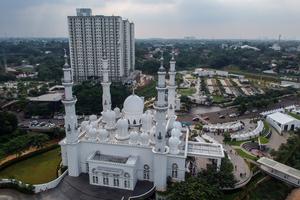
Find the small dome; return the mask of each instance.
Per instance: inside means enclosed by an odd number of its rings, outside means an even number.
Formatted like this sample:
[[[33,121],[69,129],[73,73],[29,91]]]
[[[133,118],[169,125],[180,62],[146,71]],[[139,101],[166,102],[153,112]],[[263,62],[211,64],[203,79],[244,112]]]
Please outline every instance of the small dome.
[[[128,126],[128,121],[125,119],[119,119],[117,122],[117,128],[119,129],[126,128],[127,130]]]
[[[97,120],[97,116],[95,115],[90,115],[89,117],[89,121],[92,121],[90,122],[95,121]]]
[[[173,128],[171,132],[171,136],[177,137],[178,138],[182,135],[181,131],[177,128]]]
[[[178,146],[179,148],[179,146],[181,142],[178,138],[173,135],[171,135],[173,136],[169,138],[169,142],[170,154],[178,154],[180,152]]]
[[[181,132],[182,127],[181,123],[177,121],[176,120],[173,124],[173,128],[176,128],[180,130]]]
[[[95,139],[97,135],[97,130],[94,128],[89,128],[88,131],[88,137],[92,139]]]
[[[149,138],[150,138],[148,134],[149,133],[143,132],[141,134],[141,143],[139,144],[144,145],[148,145],[149,143]]]
[[[174,137],[170,137],[169,140],[169,146],[173,146],[174,145],[175,146],[179,144],[180,142],[180,140],[176,137],[172,136]]]
[[[100,140],[101,141],[106,141],[108,138],[109,133],[108,132],[106,129],[101,129],[99,130],[98,131],[99,136]]]
[[[115,106],[114,111],[116,114],[119,113],[120,113],[120,108],[116,107]]]
[[[89,121],[82,121],[81,124],[81,130],[84,131],[85,131],[87,126],[89,125]]]
[[[98,128],[98,122],[96,121],[92,121],[90,125],[94,128]]]
[[[107,110],[107,115],[108,119],[115,119],[116,113],[114,111],[110,110],[108,112]]]
[[[129,96],[125,99],[123,106],[123,111],[128,114],[142,114],[144,109],[144,102],[142,98],[134,94],[133,94]]]
[[[134,131],[133,130],[130,134],[130,143],[133,144],[137,144],[139,137],[139,136],[138,132]]]

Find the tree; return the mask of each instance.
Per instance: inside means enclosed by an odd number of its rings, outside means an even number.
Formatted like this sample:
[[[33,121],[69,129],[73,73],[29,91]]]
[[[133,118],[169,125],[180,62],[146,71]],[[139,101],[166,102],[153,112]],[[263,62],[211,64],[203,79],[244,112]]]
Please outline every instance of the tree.
[[[239,113],[243,114],[244,113],[247,111],[247,107],[245,103],[243,103],[239,105],[238,109]]]
[[[6,112],[0,112],[0,135],[3,135],[8,134],[13,132],[17,129],[18,123],[17,117],[12,113]]]
[[[223,192],[222,194],[221,188],[231,188],[235,186],[236,181],[234,177],[233,170],[233,166],[229,159],[226,156],[223,160],[219,171],[217,171],[215,167],[209,166],[207,169],[202,171],[195,177],[188,176],[185,181],[180,182],[172,183],[168,189],[168,197],[172,200],[181,200],[183,199],[200,200],[221,199]]]
[[[222,195],[221,191],[215,186],[217,185],[212,185],[208,182],[205,180],[199,180],[199,177],[187,177],[185,181],[183,182],[179,182],[173,183],[169,189],[168,194],[169,194],[168,198],[171,200],[181,200],[185,199],[192,200],[211,200],[220,199]]]
[[[231,137],[229,132],[225,132],[224,135],[223,142],[226,144],[231,141]]]
[[[38,148],[42,148],[44,145],[49,139],[50,138],[46,135],[41,133],[37,134],[34,134],[32,135],[30,141],[31,139],[31,146]]]

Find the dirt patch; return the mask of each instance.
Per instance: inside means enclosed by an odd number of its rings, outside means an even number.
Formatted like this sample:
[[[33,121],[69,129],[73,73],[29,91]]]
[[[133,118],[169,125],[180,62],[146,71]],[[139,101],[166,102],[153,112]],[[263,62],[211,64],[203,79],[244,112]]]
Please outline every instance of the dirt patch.
[[[292,192],[287,196],[286,200],[299,200],[300,198],[300,188],[292,190]]]

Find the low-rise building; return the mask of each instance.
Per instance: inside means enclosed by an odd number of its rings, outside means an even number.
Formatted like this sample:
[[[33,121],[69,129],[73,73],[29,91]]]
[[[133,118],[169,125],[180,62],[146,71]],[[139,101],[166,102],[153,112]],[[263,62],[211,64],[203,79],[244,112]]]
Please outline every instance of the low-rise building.
[[[266,119],[268,123],[269,123],[280,133],[282,133],[284,131],[292,131],[296,129],[296,128],[300,128],[300,120],[298,120],[295,118],[291,116],[280,112],[275,112],[277,113],[273,113],[269,115],[268,115]]]

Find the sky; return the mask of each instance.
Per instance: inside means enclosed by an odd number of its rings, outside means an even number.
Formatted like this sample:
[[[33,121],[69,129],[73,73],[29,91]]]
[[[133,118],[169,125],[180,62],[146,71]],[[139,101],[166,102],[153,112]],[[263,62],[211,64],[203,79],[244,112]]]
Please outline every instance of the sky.
[[[135,30],[136,38],[182,38],[186,36],[192,36],[202,39],[270,39],[277,38],[280,33],[283,39],[300,39],[300,0],[0,0],[0,37],[68,37],[67,24],[67,16],[76,15],[76,8],[91,8],[94,15],[118,15],[135,23]]]

